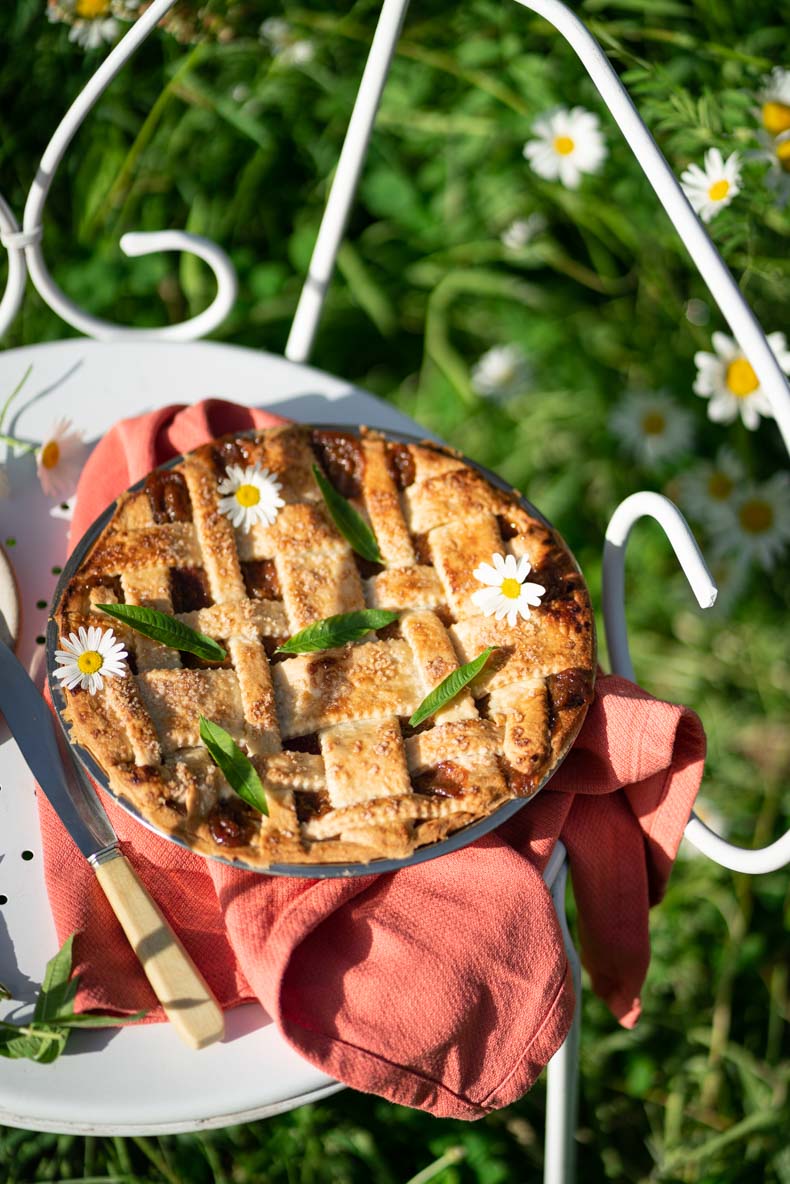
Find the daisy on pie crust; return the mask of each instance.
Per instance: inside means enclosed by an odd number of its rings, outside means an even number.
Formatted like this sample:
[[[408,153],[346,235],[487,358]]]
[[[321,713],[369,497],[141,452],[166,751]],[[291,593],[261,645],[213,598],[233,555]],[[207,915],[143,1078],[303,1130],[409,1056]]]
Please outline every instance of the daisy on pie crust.
[[[219,483],[218,490],[222,496],[219,505],[220,512],[230,519],[233,526],[247,534],[253,524],[261,522],[268,526],[273,524],[280,510],[285,504],[280,495],[282,486],[270,471],[257,464],[246,468],[231,464],[226,467],[226,478]]]
[[[539,607],[540,597],[545,594],[545,586],[525,581],[531,570],[531,563],[525,555],[518,560],[513,556],[496,553],[492,557],[492,564],[482,563],[473,571],[474,577],[486,586],[472,593],[471,600],[486,616],[494,615],[497,620],[507,619],[508,625],[515,626],[519,614],[525,620],[530,617],[530,607]]]
[[[89,691],[91,695],[103,689],[103,678],[110,676],[126,677],[124,661],[127,657],[127,652],[117,640],[112,629],[102,630],[94,626],[87,628],[80,626],[77,634],[71,633],[68,638],[61,637],[62,649],[56,650],[55,658],[60,668],[54,672],[62,685],[71,690],[78,686]]]

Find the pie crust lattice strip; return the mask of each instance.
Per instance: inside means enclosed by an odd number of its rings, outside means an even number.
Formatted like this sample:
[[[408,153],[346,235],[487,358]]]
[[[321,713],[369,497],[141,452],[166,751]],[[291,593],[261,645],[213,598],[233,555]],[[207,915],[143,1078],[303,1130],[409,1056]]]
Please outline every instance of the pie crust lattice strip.
[[[66,690],[64,714],[74,740],[89,750],[115,794],[155,827],[201,853],[264,869],[273,864],[361,863],[402,857],[488,815],[508,799],[533,795],[557,764],[577,734],[592,693],[595,643],[589,596],[573,558],[555,533],[526,509],[517,495],[497,488],[460,456],[434,445],[397,442],[372,431],[326,430],[290,425],[219,439],[150,474],[140,487],[121,496],[107,525],[65,586],[55,616],[59,636],[90,625],[113,628],[129,654],[127,677],[106,678],[102,691]],[[530,558],[532,579],[546,588],[540,606],[514,625],[480,613],[471,597],[482,586],[472,573],[496,553]],[[228,654],[221,666],[170,649],[110,619],[94,606],[114,602],[150,606],[217,640]],[[245,534],[218,509],[226,466],[258,463],[276,477],[284,504],[271,525],[256,521]],[[287,637],[320,619],[368,607],[398,611],[397,623],[337,649],[297,655],[274,654]],[[261,816],[234,793],[199,741],[200,714],[225,728],[252,760],[266,791],[270,816]],[[369,522],[384,562],[361,560],[334,526],[312,473],[315,463]],[[497,649],[473,684],[415,729],[407,721],[426,695],[456,668],[489,646]]]

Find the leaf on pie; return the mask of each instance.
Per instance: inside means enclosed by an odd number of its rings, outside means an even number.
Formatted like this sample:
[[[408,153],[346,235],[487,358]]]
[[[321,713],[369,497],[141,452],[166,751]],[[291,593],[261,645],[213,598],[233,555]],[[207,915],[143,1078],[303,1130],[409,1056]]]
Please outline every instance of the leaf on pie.
[[[228,732],[217,724],[201,715],[199,723],[200,737],[211,757],[237,795],[262,814],[268,816],[269,812],[265,791],[256,770],[247,756],[238,746]]]
[[[100,604],[95,606],[135,631],[173,649],[189,652],[207,661],[222,662],[226,657],[226,651],[213,639],[189,627],[174,617],[146,606],[119,604]]]
[[[452,700],[480,673],[496,647],[487,647],[476,658],[452,672],[427,695],[409,719],[409,726],[415,727]]]
[[[330,649],[361,639],[370,631],[383,628],[398,619],[399,613],[390,610],[366,609],[336,615],[318,621],[298,632],[277,648],[276,653],[305,653]]]
[[[371,562],[382,563],[382,557],[374,534],[369,526],[347,499],[340,494],[317,466],[313,464],[313,474],[321,492],[328,510],[337,528],[346,539],[357,554]]]

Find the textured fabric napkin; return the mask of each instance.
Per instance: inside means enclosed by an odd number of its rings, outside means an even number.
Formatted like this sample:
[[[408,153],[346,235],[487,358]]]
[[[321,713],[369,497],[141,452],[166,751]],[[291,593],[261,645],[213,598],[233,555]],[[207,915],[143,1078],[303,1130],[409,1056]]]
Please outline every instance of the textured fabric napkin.
[[[473,1119],[516,1100],[530,1087],[567,1032],[573,1009],[573,988],[556,914],[540,874],[558,837],[567,845],[578,909],[581,953],[595,988],[621,1023],[630,1028],[640,1015],[639,993],[649,963],[648,908],[661,898],[702,774],[706,741],[698,717],[683,707],[660,702],[624,679],[603,675],[576,745],[543,793],[500,828],[463,850],[387,875],[321,881],[281,878],[240,871],[195,855],[149,832],[100,793],[126,852],[225,1008],[257,998],[291,1045],[314,1065],[351,1086],[444,1117]],[[123,1013],[156,1006],[147,982],[90,870],[39,792],[47,885],[59,937],[78,931],[74,961],[82,981],[77,1007]],[[279,422],[267,414],[212,400],[192,407],[171,407],[117,424],[98,445],[82,474],[72,530],[72,545],[113,498],[157,464],[224,432]]]

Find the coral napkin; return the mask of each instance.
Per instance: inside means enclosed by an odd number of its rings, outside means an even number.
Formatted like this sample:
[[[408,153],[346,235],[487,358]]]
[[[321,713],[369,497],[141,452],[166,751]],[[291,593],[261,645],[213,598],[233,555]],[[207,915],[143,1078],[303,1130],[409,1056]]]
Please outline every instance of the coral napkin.
[[[578,911],[582,956],[595,988],[625,1027],[639,1018],[639,993],[649,962],[648,908],[660,899],[701,777],[706,741],[698,718],[685,708],[658,701],[621,678],[602,676],[585,724],[571,753],[546,790],[502,827],[465,849],[392,874],[326,881],[277,878],[240,871],[190,853],[142,828],[102,793],[103,802],[130,858],[225,1007],[257,998],[293,1048],[322,1070],[354,1087],[444,1117],[474,1119],[515,1100],[528,1089],[564,1037],[572,1016],[573,990],[559,925],[541,873],[558,837],[568,847]],[[156,1006],[151,991],[92,874],[39,793],[48,890],[59,937],[78,931],[74,959],[82,980],[78,1007],[124,1013]],[[117,424],[94,450],[80,482],[72,533],[73,542],[115,496],[156,464],[223,432],[277,422],[266,414],[212,400],[192,407],[171,407]]]

